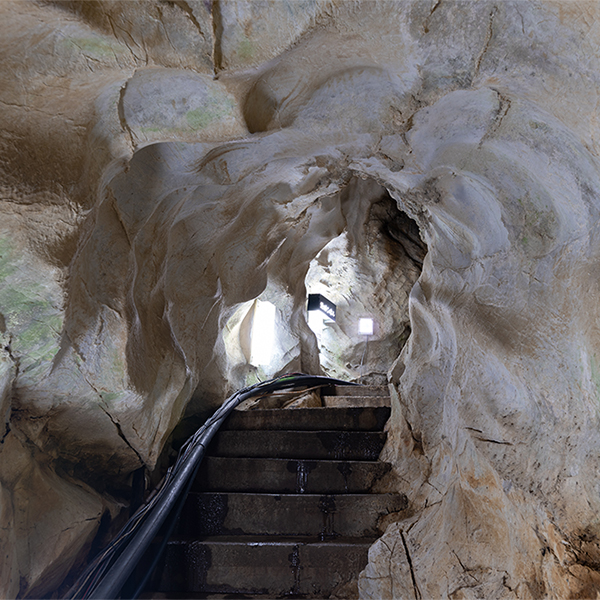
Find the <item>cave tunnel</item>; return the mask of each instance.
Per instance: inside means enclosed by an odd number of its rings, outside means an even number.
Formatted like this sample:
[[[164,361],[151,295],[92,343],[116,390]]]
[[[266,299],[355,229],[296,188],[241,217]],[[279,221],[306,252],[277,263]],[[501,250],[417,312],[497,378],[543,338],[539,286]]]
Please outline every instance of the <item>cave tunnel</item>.
[[[1,99],[0,124],[0,426],[0,597],[51,597],[93,544],[128,511],[133,473],[150,472],[156,485],[186,424],[213,412],[231,391],[287,371],[334,375],[345,380],[387,384],[392,406],[384,455],[398,477],[388,489],[406,492],[413,514],[393,524],[373,547],[362,581],[362,597],[595,597],[600,589],[600,483],[600,303],[597,298],[600,249],[600,122],[598,118],[599,4],[590,2],[388,0],[263,2],[240,0],[172,2],[163,0],[70,2],[37,0],[0,2]],[[308,325],[307,298],[318,293],[336,305],[336,321],[324,322],[318,336]],[[373,334],[358,334],[358,321],[373,319]]]
[[[376,384],[386,384],[389,367],[398,357],[410,334],[409,293],[420,275],[427,248],[421,237],[417,223],[401,210],[385,188],[370,179],[353,178],[347,186],[332,198],[319,198],[316,203],[325,204],[325,211],[340,213],[329,218],[339,220],[339,227],[321,238],[318,247],[311,246],[311,254],[304,258],[303,285],[296,289],[296,297],[292,297],[284,285],[277,285],[271,280],[261,295],[238,306],[226,322],[222,332],[232,375],[236,385],[246,385],[265,378],[273,377],[289,370],[298,335],[289,319],[285,316],[289,306],[304,306],[302,317],[297,323],[305,329],[308,324],[313,335],[312,348],[318,355],[319,373],[345,380]],[[316,325],[309,326],[311,315],[306,309],[306,297],[311,294],[321,294],[336,306],[336,320],[317,318]],[[370,318],[373,322],[373,333],[367,338],[358,331],[360,318]]]

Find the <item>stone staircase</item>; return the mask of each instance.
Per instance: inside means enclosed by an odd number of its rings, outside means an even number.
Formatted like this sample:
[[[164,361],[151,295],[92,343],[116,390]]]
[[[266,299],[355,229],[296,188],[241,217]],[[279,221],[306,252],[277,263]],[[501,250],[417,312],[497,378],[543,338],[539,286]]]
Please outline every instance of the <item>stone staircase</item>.
[[[407,499],[403,494],[370,494],[373,484],[391,468],[388,464],[376,461],[385,441],[384,425],[390,413],[388,392],[386,387],[341,386],[324,393],[321,407],[306,408],[235,410],[214,438],[181,514],[175,536],[169,541],[162,566],[153,578],[152,591],[143,598],[231,598],[266,597],[304,598],[357,597],[357,576],[366,565],[368,549],[382,532],[380,528],[387,515],[406,510]]]

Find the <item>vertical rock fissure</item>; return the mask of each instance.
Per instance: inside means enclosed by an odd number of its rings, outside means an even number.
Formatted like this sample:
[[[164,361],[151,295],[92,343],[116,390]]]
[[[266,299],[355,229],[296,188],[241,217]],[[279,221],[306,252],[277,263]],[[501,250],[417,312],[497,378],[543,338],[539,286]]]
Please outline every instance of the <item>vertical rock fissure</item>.
[[[5,424],[5,430],[3,434],[2,433],[2,437],[0,440],[0,444],[3,444],[5,439],[11,431],[10,424],[11,423],[7,422]]]
[[[140,462],[140,465],[145,466],[145,462],[139,453],[131,444],[123,432],[120,423],[116,420],[113,417],[100,403],[99,406],[105,413],[111,421],[115,427],[119,436],[125,443],[135,454]]]
[[[2,417],[5,421],[4,430],[0,439],[0,444],[3,444],[5,439],[11,431],[10,422],[12,407],[12,400],[15,393],[15,389],[20,370],[20,357],[13,354],[12,347],[13,338],[11,333],[8,333],[8,341],[4,347],[4,349],[14,366],[14,372],[10,386],[10,390],[6,392],[9,396],[8,401],[8,405],[4,414]],[[3,315],[0,313],[1,320],[0,323],[0,333],[6,333],[6,323]]]
[[[412,583],[415,597],[415,600],[421,600],[422,597],[416,581],[415,575],[412,562],[405,536],[404,531],[400,530],[400,534],[402,541],[405,553],[411,576]]]
[[[222,19],[220,1],[218,0],[212,0],[211,9],[213,32],[213,65],[215,78],[223,68],[222,45],[221,46],[223,32]]]
[[[475,61],[475,64],[473,72],[473,80],[479,72],[480,66],[484,56],[488,49],[493,35],[493,27],[494,19],[498,11],[498,9],[495,5],[490,12],[485,42],[482,48]]]
[[[193,11],[189,4],[184,0],[175,0],[173,3],[186,13],[189,18],[202,37],[205,38],[205,34],[203,32],[199,22],[193,13]]]
[[[429,31],[429,21],[436,10],[437,10],[441,3],[441,0],[437,0],[433,6],[429,14],[425,20],[423,27],[423,30],[426,35]]]

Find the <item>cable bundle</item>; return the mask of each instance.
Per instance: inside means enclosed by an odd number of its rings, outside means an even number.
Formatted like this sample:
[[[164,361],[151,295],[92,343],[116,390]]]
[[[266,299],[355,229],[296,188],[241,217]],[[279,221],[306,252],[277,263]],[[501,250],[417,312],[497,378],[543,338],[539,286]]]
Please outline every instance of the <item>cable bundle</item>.
[[[293,373],[247,387],[234,393],[181,447],[176,461],[167,471],[160,488],[129,520],[116,537],[87,567],[66,595],[64,600],[87,599],[105,600],[118,598],[122,588],[163,525],[166,524],[166,530],[160,550],[156,552],[151,566],[131,597],[136,598],[142,591],[168,540],[208,444],[222,423],[232,410],[243,401],[253,396],[264,395],[284,388],[310,386],[320,387],[334,384],[353,385],[346,382],[332,378]]]

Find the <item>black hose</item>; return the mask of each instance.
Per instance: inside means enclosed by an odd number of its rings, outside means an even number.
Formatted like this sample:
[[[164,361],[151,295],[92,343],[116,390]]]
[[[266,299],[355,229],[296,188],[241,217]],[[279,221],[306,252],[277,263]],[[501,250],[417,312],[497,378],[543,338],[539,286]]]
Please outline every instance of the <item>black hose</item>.
[[[212,438],[231,411],[244,400],[253,396],[266,394],[280,389],[309,386],[313,387],[337,384],[350,385],[354,384],[333,378],[300,374],[292,374],[250,386],[233,394],[182,447],[176,463],[168,471],[162,487],[157,494],[130,519],[110,545],[96,557],[65,596],[69,600],[81,599],[114,600],[118,598],[123,587],[161,528],[166,524],[163,542],[153,561],[152,568],[148,569],[132,597],[137,599],[165,547],[207,447]]]

